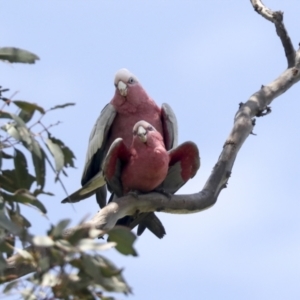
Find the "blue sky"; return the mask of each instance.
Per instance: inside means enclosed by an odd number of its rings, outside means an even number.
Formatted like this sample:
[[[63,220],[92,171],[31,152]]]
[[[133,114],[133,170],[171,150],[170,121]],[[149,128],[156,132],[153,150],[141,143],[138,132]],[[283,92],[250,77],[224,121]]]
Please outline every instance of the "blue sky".
[[[35,102],[46,108],[66,102],[76,102],[76,106],[49,114],[44,120],[50,124],[59,120],[64,122],[52,131],[54,136],[63,140],[75,152],[77,169],[67,170],[69,176],[63,179],[68,191],[72,192],[79,187],[89,135],[95,121],[104,105],[111,100],[114,92],[113,80],[116,70],[125,67],[135,74],[148,92],[158,104],[167,102],[174,108],[179,124],[179,142],[193,140],[200,149],[202,164],[197,176],[182,189],[179,193],[193,193],[201,190],[215,163],[232,126],[238,103],[243,102],[263,84],[271,83],[286,67],[286,61],[282,47],[273,25],[255,13],[249,1],[96,1],[45,1],[8,1],[1,3],[2,19],[0,31],[1,46],[14,46],[29,50],[40,56],[41,60],[34,65],[1,64],[1,85],[19,93],[14,99]],[[168,234],[161,240],[147,232],[135,242],[139,258],[121,256],[114,249],[105,253],[121,267],[125,267],[124,274],[135,293],[127,299],[144,299],[299,299],[300,259],[300,194],[299,190],[300,178],[300,130],[299,105],[300,83],[272,103],[272,114],[258,120],[254,132],[258,135],[248,137],[237,158],[227,189],[222,191],[216,204],[204,212],[188,215],[159,214]],[[71,218],[74,225],[86,215],[93,215],[99,210],[93,197],[72,206],[59,204],[65,195],[60,186],[54,183],[49,172],[49,179],[46,189],[55,193],[55,197],[42,198],[49,210],[48,218],[52,224],[63,218]],[[300,1],[283,1],[267,0],[266,6],[284,11],[285,22],[295,47],[300,42],[299,25]],[[32,233],[44,234],[50,222],[34,211],[27,211],[33,224]]]

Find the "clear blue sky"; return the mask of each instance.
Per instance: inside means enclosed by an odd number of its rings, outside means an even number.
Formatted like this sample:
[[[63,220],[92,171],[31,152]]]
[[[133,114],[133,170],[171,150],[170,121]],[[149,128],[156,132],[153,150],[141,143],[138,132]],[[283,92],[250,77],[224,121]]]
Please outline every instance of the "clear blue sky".
[[[77,169],[67,170],[69,176],[63,180],[70,193],[79,187],[89,134],[95,121],[104,105],[111,100],[114,92],[113,80],[115,72],[124,66],[134,73],[157,103],[168,102],[173,108],[179,121],[179,142],[191,140],[197,143],[201,153],[202,165],[198,175],[182,189],[179,193],[193,193],[201,190],[215,163],[232,126],[238,103],[246,101],[251,94],[277,77],[287,67],[284,52],[273,25],[254,12],[249,0],[239,1],[67,1],[11,1],[1,2],[1,46],[13,46],[30,50],[42,58],[34,65],[1,64],[0,74],[1,85],[19,91],[15,99],[36,102],[47,108],[60,103],[76,102],[76,106],[49,114],[45,119],[49,124],[60,120],[64,123],[53,129],[53,135],[63,140],[75,152]],[[196,299],[250,299],[300,299],[299,281],[300,277],[300,170],[300,117],[300,83],[272,103],[272,115],[258,119],[254,130],[257,135],[249,137],[237,157],[227,190],[223,190],[215,206],[201,213],[186,215],[159,214],[168,234],[161,241],[147,231],[136,243],[139,258],[120,256],[114,249],[105,253],[124,269],[124,274],[135,293],[127,299]],[[65,195],[60,186],[49,179],[46,189],[55,193],[55,197],[42,198],[49,210],[48,218],[54,223],[63,218],[72,218],[74,225],[87,214],[93,215],[99,210],[93,197],[73,206],[59,204]],[[300,42],[299,25],[300,1],[265,0],[270,8],[284,10],[285,23],[295,46]],[[33,224],[32,233],[44,234],[50,222],[31,209],[29,215]]]

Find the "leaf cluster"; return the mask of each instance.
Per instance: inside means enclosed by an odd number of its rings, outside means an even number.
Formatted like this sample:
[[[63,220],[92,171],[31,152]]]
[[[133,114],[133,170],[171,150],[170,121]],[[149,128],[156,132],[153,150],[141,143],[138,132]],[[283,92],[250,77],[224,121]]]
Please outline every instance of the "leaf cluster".
[[[0,283],[7,283],[3,292],[9,294],[16,293],[26,299],[114,299],[103,295],[103,291],[127,293],[132,292],[122,275],[122,269],[117,268],[113,263],[99,253],[113,247],[122,254],[137,256],[133,244],[136,238],[134,234],[125,228],[115,228],[108,233],[109,242],[101,243],[94,239],[100,235],[99,230],[83,229],[76,230],[70,235],[66,235],[65,231],[71,220],[65,219],[52,226],[44,236],[36,236],[30,233],[31,223],[22,212],[23,206],[31,207],[46,215],[47,209],[39,198],[42,195],[54,196],[51,192],[45,191],[46,181],[49,176],[49,170],[57,181],[64,187],[60,174],[67,176],[66,169],[70,167],[75,168],[75,156],[72,150],[60,139],[52,135],[51,128],[61,123],[46,125],[43,118],[47,114],[58,109],[62,109],[75,105],[74,103],[65,103],[46,109],[37,104],[22,100],[16,100],[6,96],[10,89],[0,87],[0,130]],[[18,48],[0,48],[0,59],[9,62],[33,63],[40,58],[34,54]],[[28,273],[21,271],[24,266],[29,266],[35,270],[34,274],[24,279],[20,277]],[[17,257],[13,264],[17,271],[10,269],[9,262]]]

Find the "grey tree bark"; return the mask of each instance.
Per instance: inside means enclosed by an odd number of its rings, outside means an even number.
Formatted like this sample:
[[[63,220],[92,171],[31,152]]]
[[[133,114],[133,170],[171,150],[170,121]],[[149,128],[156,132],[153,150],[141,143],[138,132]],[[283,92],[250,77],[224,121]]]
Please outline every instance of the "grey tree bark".
[[[101,235],[115,226],[117,220],[127,215],[132,215],[137,212],[153,212],[155,211],[176,214],[181,214],[196,213],[208,208],[215,204],[222,189],[226,187],[229,178],[236,158],[239,151],[245,141],[252,132],[255,122],[255,117],[260,117],[268,114],[271,110],[269,106],[272,101],[291,87],[300,80],[300,49],[295,50],[283,22],[283,12],[279,11],[273,11],[268,8],[259,0],[250,0],[255,11],[270,22],[274,23],[276,32],[282,43],[285,53],[287,61],[287,69],[272,82],[263,86],[257,91],[244,103],[240,103],[239,109],[235,115],[233,128],[225,142],[219,158],[202,190],[195,194],[183,195],[173,195],[170,199],[162,194],[154,193],[139,196],[138,200],[130,195],[120,198],[115,202],[110,203],[102,209],[90,220],[82,225],[65,230],[64,235],[66,237],[72,234],[75,230],[82,229],[87,229],[83,232],[87,238],[91,229],[98,229]],[[7,260],[8,266],[4,275],[14,279],[25,275],[36,270],[35,266],[17,262],[20,254],[16,254]],[[30,251],[37,251],[42,256],[47,255],[47,250],[30,246],[25,250]]]

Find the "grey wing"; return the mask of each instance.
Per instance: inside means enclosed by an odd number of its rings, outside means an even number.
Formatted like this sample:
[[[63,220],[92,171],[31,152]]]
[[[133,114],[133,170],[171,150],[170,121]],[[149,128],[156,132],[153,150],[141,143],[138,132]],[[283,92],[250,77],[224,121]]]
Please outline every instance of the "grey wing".
[[[117,138],[111,145],[107,153],[103,163],[103,174],[109,188],[110,192],[114,193],[118,197],[123,197],[123,188],[121,180],[121,174],[123,165],[129,161],[130,157],[130,152],[124,143],[122,138]]]
[[[161,109],[161,117],[164,135],[164,138],[166,149],[169,150],[177,146],[178,144],[178,129],[177,120],[173,110],[172,109],[169,104],[165,103],[163,103]]]
[[[156,189],[158,190],[162,190],[166,193],[174,194],[175,193],[183,186],[185,182],[182,180],[181,173],[181,166],[180,162],[178,162],[173,165],[169,167],[167,175],[165,179],[161,185]]]
[[[164,192],[173,194],[179,190],[187,181],[195,176],[197,172],[200,167],[200,156],[198,148],[196,144],[192,142],[188,141],[168,151],[170,159],[168,172],[166,177],[164,181],[156,190],[162,189]]]
[[[108,137],[109,130],[113,122],[116,115],[116,111],[112,104],[109,103],[104,107],[99,116],[94,126],[90,135],[88,148],[83,172],[81,182],[83,186],[97,174],[101,171],[101,166],[105,156],[105,153],[107,150],[106,144]]]
[[[78,202],[87,198],[93,195],[98,189],[104,185],[105,185],[105,180],[102,171],[98,173],[85,184],[79,189],[75,192],[67,197],[60,202],[65,203],[73,203]],[[104,205],[105,206],[106,202]]]

